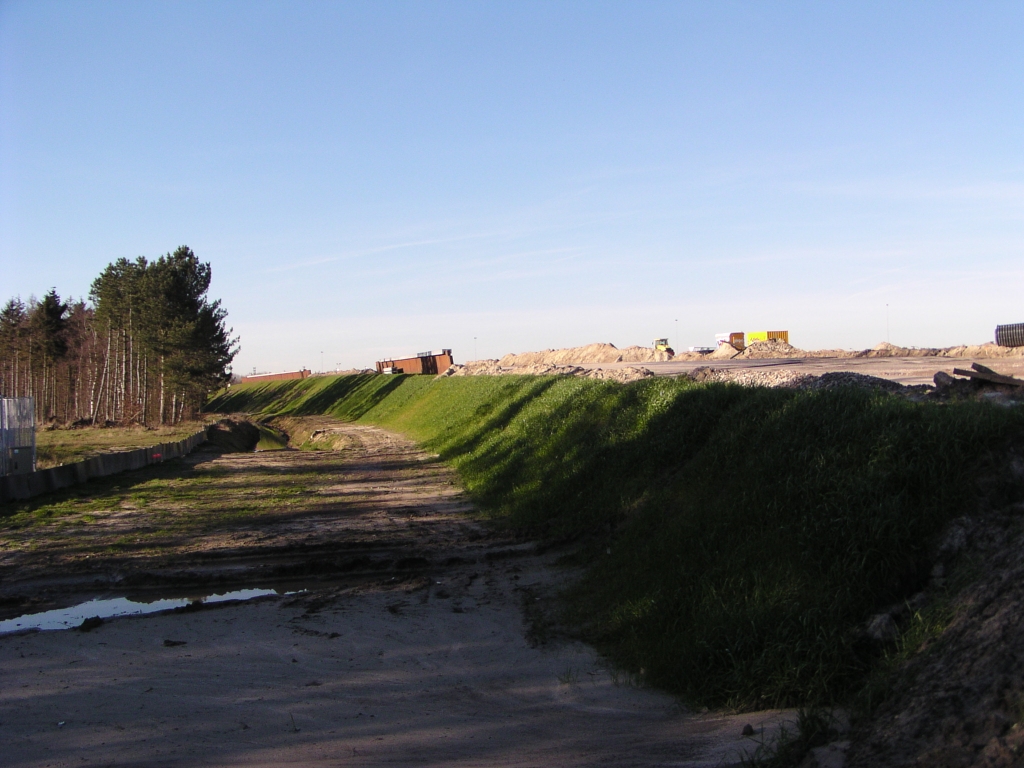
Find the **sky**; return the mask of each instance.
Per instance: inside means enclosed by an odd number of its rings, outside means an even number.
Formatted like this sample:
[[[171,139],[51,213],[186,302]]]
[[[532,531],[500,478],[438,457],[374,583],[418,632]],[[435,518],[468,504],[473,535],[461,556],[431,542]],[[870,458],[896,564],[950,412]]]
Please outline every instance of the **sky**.
[[[797,347],[943,346],[991,341],[995,325],[1024,320],[1024,3],[564,2],[61,2],[0,0],[0,298],[40,296],[54,286],[62,297],[86,297],[92,280],[116,258],[157,257],[185,244],[213,268],[211,298],[220,299],[240,343],[235,372],[370,367],[378,359],[452,347],[456,361],[602,341],[622,347],[667,336],[677,349],[712,343],[716,332],[786,329]]]

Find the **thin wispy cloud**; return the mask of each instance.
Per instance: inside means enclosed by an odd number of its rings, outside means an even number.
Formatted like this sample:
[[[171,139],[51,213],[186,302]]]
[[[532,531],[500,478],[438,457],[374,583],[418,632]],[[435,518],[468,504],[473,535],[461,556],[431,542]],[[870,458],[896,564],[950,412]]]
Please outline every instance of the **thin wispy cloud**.
[[[389,244],[375,247],[349,251],[344,253],[268,268],[265,273],[274,273],[290,271],[330,263],[355,259],[376,254],[426,246],[440,245],[473,240],[492,238],[498,236],[496,233],[476,233],[454,237],[425,239],[420,240]]]
[[[793,183],[778,184],[779,188],[798,193],[883,201],[976,201],[999,202],[1024,207],[1024,183],[997,181],[984,181],[964,183],[933,182],[921,180],[903,180],[882,178],[848,182],[821,184]]]

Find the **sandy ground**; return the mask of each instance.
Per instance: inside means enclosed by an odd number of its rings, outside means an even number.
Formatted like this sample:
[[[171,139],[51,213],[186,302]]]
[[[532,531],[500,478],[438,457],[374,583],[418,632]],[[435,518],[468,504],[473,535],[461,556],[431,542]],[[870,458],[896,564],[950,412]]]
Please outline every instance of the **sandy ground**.
[[[464,516],[469,506],[443,467],[408,443],[379,430],[337,424],[330,428],[352,431],[346,450],[312,455],[294,452],[196,457],[193,471],[217,470],[224,480],[209,487],[227,503],[240,492],[231,484],[253,472],[287,470],[288,462],[318,462],[308,503],[292,507],[263,542],[253,537],[251,523],[213,526],[191,541],[169,542],[161,555],[150,544],[134,558],[121,552],[105,564],[51,535],[38,550],[13,545],[4,551],[1,586],[8,608],[38,592],[47,592],[46,603],[71,604],[98,593],[138,595],[115,587],[143,574],[147,585],[198,573],[192,591],[213,574],[238,580],[258,561],[284,558],[292,570],[304,551],[318,563],[317,576],[286,587],[305,592],[195,610],[110,620],[90,632],[52,631],[0,636],[0,741],[6,766],[159,765],[733,766],[793,713],[775,711],[740,715],[688,712],[670,697],[636,685],[582,644],[562,639],[540,642],[524,618],[523,607],[548,598],[569,575],[553,566],[552,557],[492,537]],[[322,573],[324,550],[354,542],[372,551],[378,562],[356,574]],[[124,526],[123,509],[91,525]],[[740,736],[748,722],[759,732],[752,738]],[[50,570],[34,567],[34,557],[51,564]]]
[[[997,359],[981,358],[909,357],[879,357],[875,358],[805,358],[783,359],[749,359],[647,362],[641,365],[659,376],[671,376],[689,372],[700,367],[712,367],[725,370],[765,370],[788,371],[816,376],[831,372],[848,371],[895,381],[905,385],[932,384],[936,371],[952,374],[954,368],[970,369],[972,363],[978,362],[1004,375],[1024,377],[1024,357]],[[637,365],[634,363],[578,363],[581,368],[615,370]]]

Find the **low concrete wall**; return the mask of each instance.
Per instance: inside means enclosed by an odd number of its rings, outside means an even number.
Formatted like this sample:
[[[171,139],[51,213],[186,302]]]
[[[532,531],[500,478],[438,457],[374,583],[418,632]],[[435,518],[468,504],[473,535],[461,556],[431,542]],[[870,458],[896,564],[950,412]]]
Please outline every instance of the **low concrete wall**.
[[[103,477],[129,470],[134,470],[170,459],[185,456],[206,440],[206,430],[202,430],[180,441],[127,451],[104,454],[77,462],[24,474],[0,476],[0,502],[26,499],[82,483],[92,478]]]

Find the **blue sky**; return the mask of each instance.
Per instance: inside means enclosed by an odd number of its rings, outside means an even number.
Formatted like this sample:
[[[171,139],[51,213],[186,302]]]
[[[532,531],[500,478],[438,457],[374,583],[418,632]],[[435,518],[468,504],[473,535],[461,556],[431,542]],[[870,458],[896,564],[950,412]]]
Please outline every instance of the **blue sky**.
[[[1024,5],[1017,3],[556,3],[0,2],[0,297],[40,295],[54,285],[63,296],[83,296],[104,265],[120,257],[155,257],[185,243],[213,267],[212,296],[221,298],[242,346],[235,370],[369,366],[380,357],[452,346],[457,360],[605,340],[623,346],[667,335],[677,347],[709,343],[717,331],[787,329],[802,348],[867,347],[883,340],[919,346],[987,342],[996,323],[1024,322]]]

